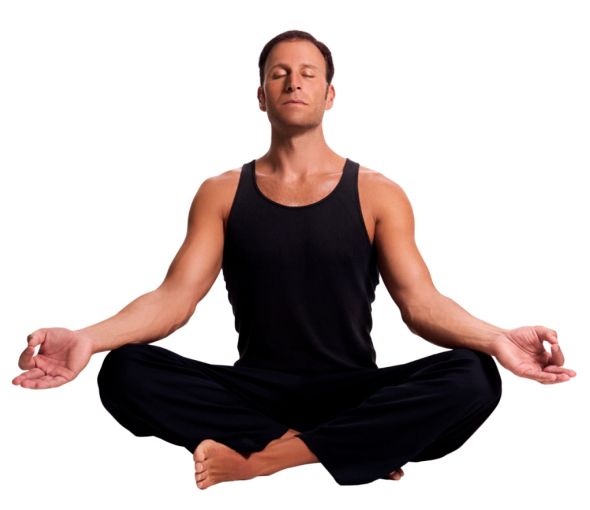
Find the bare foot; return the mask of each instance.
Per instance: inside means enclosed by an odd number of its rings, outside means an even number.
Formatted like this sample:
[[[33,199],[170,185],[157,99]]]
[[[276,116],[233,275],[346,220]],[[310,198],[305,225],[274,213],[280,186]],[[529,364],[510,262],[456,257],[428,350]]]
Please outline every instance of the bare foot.
[[[251,464],[246,462],[251,454],[244,455],[223,444],[210,439],[202,440],[195,450],[193,456],[195,463],[195,477],[198,487],[202,489],[223,481],[238,480],[244,480],[252,478],[257,475],[251,471]],[[291,428],[281,436],[269,442],[265,448],[270,445],[294,436],[300,432]]]
[[[404,477],[404,472],[402,468],[397,469],[399,470],[395,470],[389,474],[389,479],[394,480],[400,480],[403,475]]]
[[[205,439],[199,443],[193,455],[195,463],[195,477],[198,488],[203,489],[220,482],[234,480],[246,480],[254,477],[249,468],[251,466],[247,462],[247,458],[238,452],[223,444],[210,439]]]

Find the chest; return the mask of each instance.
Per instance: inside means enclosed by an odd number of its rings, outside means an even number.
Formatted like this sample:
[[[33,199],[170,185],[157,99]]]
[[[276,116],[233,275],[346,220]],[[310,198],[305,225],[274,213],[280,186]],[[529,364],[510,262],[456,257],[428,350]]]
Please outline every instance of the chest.
[[[318,202],[330,195],[339,182],[336,174],[333,178],[325,179],[320,179],[302,184],[287,186],[279,184],[274,180],[257,177],[256,185],[262,194],[272,201],[291,207],[299,207]],[[368,171],[361,166],[359,170],[358,189],[360,206],[363,223],[371,243],[373,243],[375,232],[374,207],[368,187],[367,180]],[[231,205],[239,183],[240,171],[235,171],[230,186],[230,191],[227,195],[227,205],[224,216],[224,225],[226,225]]]

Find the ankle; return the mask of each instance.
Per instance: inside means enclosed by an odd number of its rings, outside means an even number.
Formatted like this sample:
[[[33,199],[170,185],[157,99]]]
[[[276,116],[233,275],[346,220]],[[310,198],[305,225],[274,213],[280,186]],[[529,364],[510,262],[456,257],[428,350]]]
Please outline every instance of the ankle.
[[[295,435],[294,437],[280,438],[274,442],[269,443],[262,451],[252,453],[248,459],[249,467],[254,476],[269,475],[286,468],[309,463],[318,462],[318,458],[312,453],[301,439]]]
[[[264,450],[251,453],[247,459],[247,470],[253,477],[258,476],[266,476],[272,474],[278,470],[273,468],[272,457],[268,455],[268,449],[273,448],[275,444],[284,440],[283,437],[270,442],[265,448]]]

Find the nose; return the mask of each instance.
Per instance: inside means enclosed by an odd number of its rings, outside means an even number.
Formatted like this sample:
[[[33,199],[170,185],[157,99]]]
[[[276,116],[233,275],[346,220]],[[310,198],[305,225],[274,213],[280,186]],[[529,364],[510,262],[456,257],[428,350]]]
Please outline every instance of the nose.
[[[287,85],[287,91],[290,92],[296,88],[299,89],[301,89],[301,86],[297,85],[295,87],[293,82],[292,82],[288,84]]]

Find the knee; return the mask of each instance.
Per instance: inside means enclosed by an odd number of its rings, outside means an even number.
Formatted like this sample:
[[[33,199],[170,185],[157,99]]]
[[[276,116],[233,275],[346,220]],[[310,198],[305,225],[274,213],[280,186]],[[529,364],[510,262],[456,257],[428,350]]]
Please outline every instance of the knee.
[[[138,361],[144,346],[140,344],[126,344],[122,346],[112,350],[105,356],[97,376],[97,381],[101,400],[105,403],[114,399],[120,399],[140,389],[138,382],[142,380],[138,372],[140,365]]]
[[[458,369],[456,373],[458,378],[457,383],[466,399],[479,406],[494,408],[499,402],[502,392],[502,380],[496,363],[492,356],[477,350],[466,348],[459,348],[451,350],[453,359],[458,365]]]

